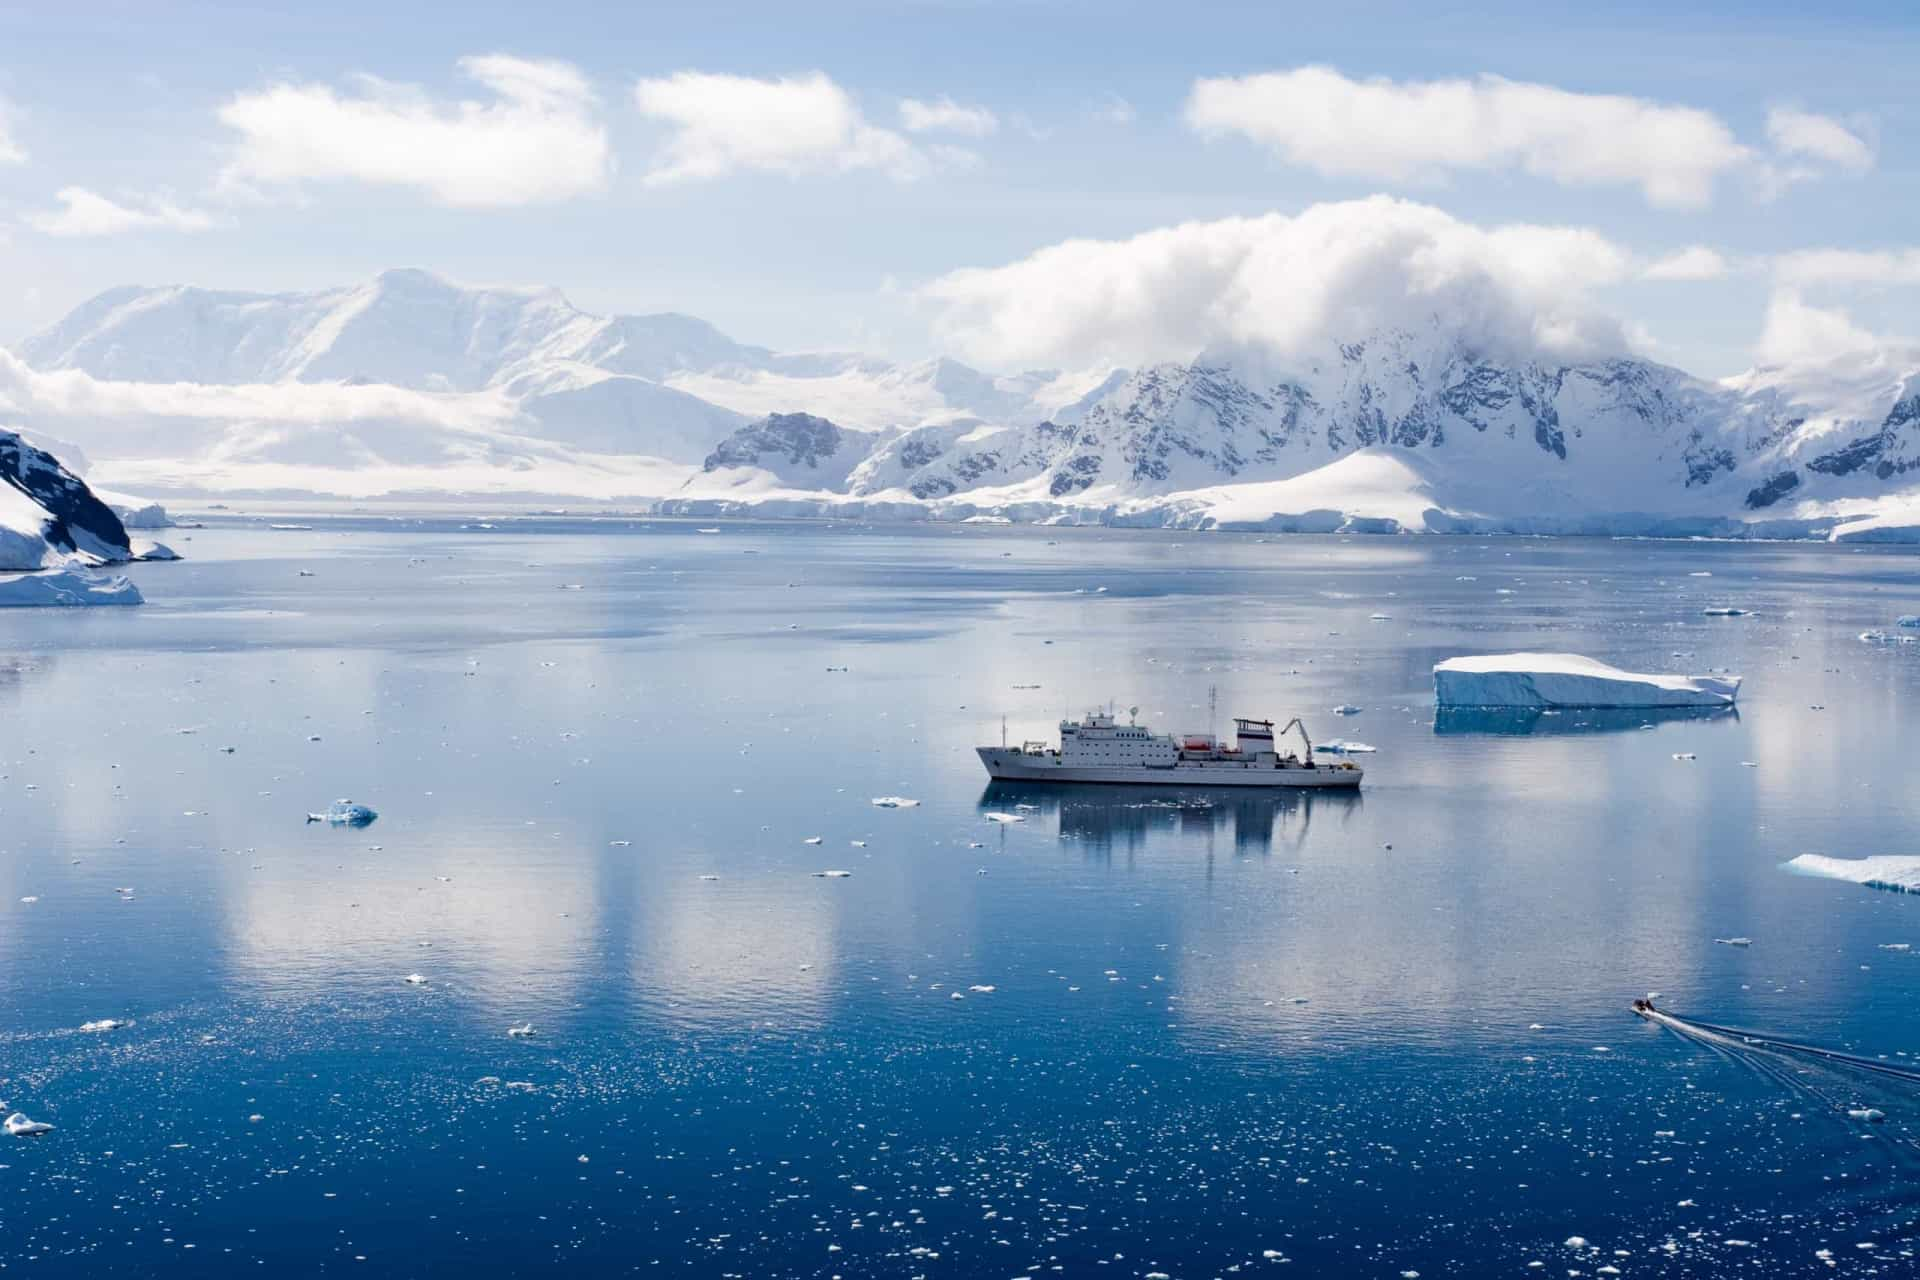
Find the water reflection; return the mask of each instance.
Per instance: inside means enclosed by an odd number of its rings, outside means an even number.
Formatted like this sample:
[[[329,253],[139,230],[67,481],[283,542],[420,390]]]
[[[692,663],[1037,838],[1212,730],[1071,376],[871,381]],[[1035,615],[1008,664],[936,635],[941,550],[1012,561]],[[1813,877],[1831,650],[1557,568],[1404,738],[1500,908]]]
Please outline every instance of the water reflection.
[[[1605,709],[1599,708],[1489,708],[1443,707],[1437,709],[1433,730],[1439,735],[1552,736],[1638,731],[1656,725],[1685,721],[1739,722],[1738,709],[1731,707],[1688,707]]]
[[[983,792],[976,806],[981,811],[1001,811],[1057,819],[1060,839],[1077,841],[1094,853],[1108,855],[1117,847],[1127,853],[1139,851],[1153,835],[1173,831],[1184,836],[1229,834],[1238,853],[1269,853],[1277,840],[1295,847],[1309,835],[1316,810],[1346,818],[1357,812],[1362,801],[1357,791],[1325,792],[1274,789],[1050,784],[993,782]]]

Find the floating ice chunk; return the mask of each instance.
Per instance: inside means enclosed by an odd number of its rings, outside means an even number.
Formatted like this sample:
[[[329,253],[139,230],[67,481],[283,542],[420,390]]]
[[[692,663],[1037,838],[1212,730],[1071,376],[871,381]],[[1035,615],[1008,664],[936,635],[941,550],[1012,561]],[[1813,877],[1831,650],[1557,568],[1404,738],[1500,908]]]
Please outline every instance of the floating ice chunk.
[[[967,990],[977,993],[993,993],[996,989],[995,985],[987,984],[976,984],[970,986]]]
[[[1920,893],[1920,856],[1881,855],[1855,859],[1845,859],[1816,854],[1802,854],[1785,864],[1791,869],[1801,873],[1846,881],[1870,887]]]
[[[1333,714],[1344,716],[1356,715],[1362,712],[1363,708],[1352,704],[1342,704],[1332,708]]]
[[[897,796],[874,797],[870,802],[874,807],[891,808],[904,808],[917,807],[921,802],[916,799]]]
[[[702,881],[717,881],[721,878],[716,874],[703,874],[698,877]]]
[[[67,566],[38,572],[19,574],[0,574],[0,607],[51,607],[139,605],[145,602],[137,587],[126,577],[97,574],[80,567]]]
[[[1441,707],[1531,707],[1624,708],[1733,705],[1741,683],[1740,677],[1686,676],[1628,672],[1583,656],[1563,653],[1516,653],[1460,657],[1439,662],[1433,669],[1436,698]]]
[[[803,843],[807,845],[818,845],[822,843],[823,837],[817,836],[804,838]]]
[[[1696,753],[1691,752],[1675,752],[1671,757],[1676,761],[1693,761],[1697,759]]]
[[[1377,748],[1363,742],[1335,739],[1328,742],[1317,744],[1315,749],[1324,753],[1345,755],[1352,754],[1375,753]]]
[[[816,878],[849,878],[853,873],[848,870],[831,869],[814,872],[813,874]]]
[[[310,823],[323,822],[330,824],[360,828],[370,824],[378,817],[377,812],[370,807],[342,797],[334,801],[323,813],[308,813],[306,821]]]
[[[1728,606],[1710,607],[1702,610],[1703,616],[1716,617],[1736,617],[1751,616],[1752,611],[1741,608]]]
[[[856,840],[850,840],[850,846],[858,848],[867,848],[868,842],[864,840]]]
[[[1004,824],[1025,822],[1025,815],[996,811],[989,811],[983,815],[986,820]]]
[[[1896,620],[1896,625],[1905,628],[1920,628],[1920,615],[1910,614],[1899,616]]]
[[[20,1137],[29,1137],[40,1136],[53,1131],[53,1126],[47,1123],[33,1120],[20,1112],[14,1112],[6,1117],[1,1124],[9,1135]]]
[[[126,1020],[108,1018],[85,1022],[78,1029],[83,1032],[94,1033],[107,1032],[123,1028],[129,1024]]]
[[[407,984],[414,985],[421,985],[426,983],[427,979],[422,975],[416,973],[405,976],[404,980]]]
[[[511,1038],[525,1038],[532,1037],[534,1033],[531,1023],[527,1022],[517,1026],[510,1026],[507,1030],[507,1035]]]
[[[1885,1120],[1885,1113],[1879,1108],[1853,1108],[1848,1110],[1847,1114],[1850,1118],[1871,1123],[1877,1123]]]
[[[1753,939],[1743,936],[1738,937],[1716,938],[1712,940],[1717,944],[1738,947],[1750,947]]]

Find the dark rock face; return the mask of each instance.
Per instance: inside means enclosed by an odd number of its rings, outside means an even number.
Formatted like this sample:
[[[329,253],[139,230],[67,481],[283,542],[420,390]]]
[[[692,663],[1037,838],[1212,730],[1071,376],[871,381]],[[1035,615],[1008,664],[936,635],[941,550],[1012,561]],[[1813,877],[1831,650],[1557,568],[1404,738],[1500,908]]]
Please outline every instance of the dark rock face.
[[[719,469],[761,466],[767,460],[816,469],[840,450],[844,434],[831,421],[804,413],[774,414],[739,429],[716,447],[704,461],[703,470],[709,473]]]
[[[1769,506],[1799,487],[1800,477],[1796,471],[1789,470],[1775,475],[1749,492],[1745,500],[1745,506],[1752,511]]]
[[[50,514],[43,533],[49,543],[65,551],[90,553],[112,561],[131,558],[130,541],[119,517],[89,489],[85,482],[62,466],[53,456],[25,442],[17,433],[0,431],[0,479],[31,499]]]

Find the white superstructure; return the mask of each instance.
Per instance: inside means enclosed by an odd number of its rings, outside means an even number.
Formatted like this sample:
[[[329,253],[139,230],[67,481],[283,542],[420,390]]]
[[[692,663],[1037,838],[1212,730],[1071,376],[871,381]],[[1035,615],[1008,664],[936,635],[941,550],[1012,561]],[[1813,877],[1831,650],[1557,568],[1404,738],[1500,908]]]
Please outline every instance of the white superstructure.
[[[1277,752],[1274,725],[1266,720],[1236,719],[1236,741],[1230,748],[1218,742],[1211,734],[1176,736],[1155,733],[1133,722],[1121,724],[1109,713],[1094,711],[1076,721],[1061,721],[1059,747],[1029,741],[1018,747],[979,747],[978,752],[991,777],[1001,780],[1280,787],[1358,788],[1365,772],[1353,763],[1317,764],[1304,728],[1296,718],[1281,733],[1299,727],[1305,756]]]

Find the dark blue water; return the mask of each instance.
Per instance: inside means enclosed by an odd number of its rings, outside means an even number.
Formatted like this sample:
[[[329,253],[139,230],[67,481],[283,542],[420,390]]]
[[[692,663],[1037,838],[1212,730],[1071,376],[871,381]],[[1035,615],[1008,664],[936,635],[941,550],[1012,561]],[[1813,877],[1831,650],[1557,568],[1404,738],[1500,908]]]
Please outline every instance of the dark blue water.
[[[138,567],[146,608],[0,615],[0,1100],[58,1128],[43,1139],[0,1139],[0,1268],[35,1275],[676,1273],[751,1276],[1385,1276],[1815,1274],[1911,1275],[1920,1204],[1920,1088],[1868,1071],[1695,1041],[1630,1017],[1633,995],[1719,1023],[1920,1066],[1920,949],[1920,899],[1785,873],[1793,854],[1920,852],[1914,765],[1920,646],[1863,645],[1857,634],[1920,608],[1915,557],[1895,550],[1544,540],[1280,538],[938,527],[544,525],[320,521],[310,533],[230,526],[176,541],[188,562]],[[1359,799],[988,788],[972,746],[1051,733],[1058,717],[1111,699],[1163,729],[1203,729],[1210,685],[1227,715],[1304,716],[1313,732],[1376,745]],[[1525,647],[1578,650],[1631,668],[1744,673],[1737,718],[1434,719],[1428,670],[1442,656]],[[362,831],[303,821],[341,795],[381,811]]]

